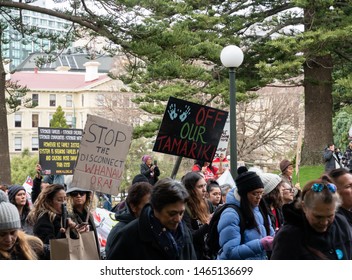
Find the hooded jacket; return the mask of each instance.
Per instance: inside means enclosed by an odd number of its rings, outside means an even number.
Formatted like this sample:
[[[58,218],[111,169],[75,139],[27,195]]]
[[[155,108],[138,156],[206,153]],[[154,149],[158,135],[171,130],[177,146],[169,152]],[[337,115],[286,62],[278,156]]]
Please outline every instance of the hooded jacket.
[[[336,260],[341,259],[350,260],[352,256],[352,249],[351,245],[352,239],[350,230],[346,218],[336,212],[334,220],[325,233],[316,232],[309,224],[302,210],[294,207],[294,203],[283,205],[283,212],[285,220],[285,224],[279,230],[276,234],[273,245],[273,249],[271,257],[272,260],[319,260],[323,259]]]
[[[260,242],[260,239],[267,236],[263,217],[258,207],[254,207],[253,210],[255,218],[259,228],[259,233],[256,228],[249,229],[245,229],[244,232],[243,244],[241,244],[240,221],[240,217],[236,210],[229,208],[225,209],[221,216],[218,224],[219,238],[219,242],[221,249],[217,259],[224,260],[254,260],[267,259],[267,254]],[[236,188],[230,190],[226,197],[226,203],[230,204],[234,204],[240,207],[240,201],[236,198],[235,191],[237,194]],[[274,230],[270,224],[270,235],[274,237]]]

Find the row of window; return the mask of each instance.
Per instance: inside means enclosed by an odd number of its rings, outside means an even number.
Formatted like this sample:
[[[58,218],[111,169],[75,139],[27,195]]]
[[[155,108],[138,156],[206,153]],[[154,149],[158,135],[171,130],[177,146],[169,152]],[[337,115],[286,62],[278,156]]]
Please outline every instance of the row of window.
[[[14,151],[22,151],[22,137],[20,136],[15,136],[14,139]],[[39,147],[39,142],[38,137],[33,136],[31,142],[32,142],[31,149],[33,151],[38,151]]]
[[[22,114],[20,113],[15,113],[14,118],[14,127],[20,128],[21,126],[22,128]],[[39,126],[39,114],[32,114],[32,128],[40,127]],[[72,126],[73,114],[65,114],[66,121],[67,125]],[[53,113],[50,113],[49,116],[49,121],[48,125],[49,125],[51,120],[53,117]],[[43,123],[42,125],[44,125]]]
[[[56,94],[50,94],[49,97],[49,106],[52,107],[56,107]],[[66,107],[73,107],[73,96],[71,95],[65,95],[66,97]],[[39,94],[32,94],[32,104],[37,106],[38,104],[39,106]],[[82,94],[82,106],[84,106],[84,97]]]

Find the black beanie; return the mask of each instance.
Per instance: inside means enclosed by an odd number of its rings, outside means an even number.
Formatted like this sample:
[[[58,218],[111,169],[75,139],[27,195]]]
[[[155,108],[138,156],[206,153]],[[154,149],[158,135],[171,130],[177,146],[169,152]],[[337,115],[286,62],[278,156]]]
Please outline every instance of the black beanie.
[[[146,176],[142,174],[139,174],[135,176],[132,181],[132,185],[136,183],[143,182],[149,182],[147,177]]]
[[[248,171],[248,169],[243,167],[240,169],[238,169],[238,176],[235,180],[238,192],[239,195],[242,196],[256,189],[263,188],[264,188],[263,182],[257,174],[256,172]]]
[[[12,200],[14,200],[14,198],[19,191],[24,190],[26,192],[25,188],[23,186],[17,185],[11,185],[13,186],[9,186],[8,193],[8,197],[10,202],[12,203]]]

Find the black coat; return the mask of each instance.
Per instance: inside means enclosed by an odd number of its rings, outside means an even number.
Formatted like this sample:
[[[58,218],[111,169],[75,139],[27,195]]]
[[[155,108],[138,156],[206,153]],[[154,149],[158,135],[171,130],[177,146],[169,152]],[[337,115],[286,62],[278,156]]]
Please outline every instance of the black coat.
[[[158,167],[158,166],[155,165],[154,169],[155,170],[151,171],[149,166],[145,163],[142,163],[140,166],[140,173],[145,176],[146,176],[150,184],[153,185],[158,181],[158,177],[160,176],[160,171]]]
[[[187,210],[186,210],[183,217],[183,220],[189,229],[192,234],[193,243],[197,258],[199,260],[209,259],[209,258],[205,242],[205,238],[207,234],[209,231],[209,225],[207,224],[200,224],[198,220],[194,218],[192,218],[189,212],[191,211]]]
[[[352,256],[352,238],[347,221],[344,217],[337,213],[336,214],[334,221],[327,230],[326,232],[322,233],[316,232],[308,223],[302,210],[295,209],[293,204],[291,203],[283,206],[283,211],[285,223],[276,234],[274,240],[271,258],[273,260],[319,260],[323,259],[336,260],[338,259],[351,260]]]
[[[97,249],[97,250],[100,255],[101,250],[98,236],[96,226],[94,220],[94,218],[92,214],[89,214],[88,220],[88,224],[90,227],[90,231],[93,231],[95,238]],[[72,212],[69,216],[72,220],[74,222],[77,224],[81,224],[87,220],[87,213],[85,210],[82,214],[77,211]]]
[[[143,209],[140,217],[131,222],[118,232],[114,245],[107,254],[107,260],[165,260],[171,259],[180,260],[192,260],[197,258],[193,247],[191,235],[188,229],[185,225],[182,226],[183,230],[183,245],[182,250],[179,256],[170,257],[165,251],[170,249],[167,247],[161,247],[158,241],[152,231],[151,222],[151,216],[153,211],[150,205],[146,205]]]
[[[126,207],[125,207],[121,213],[117,214],[115,214],[115,218],[118,222],[111,230],[108,236],[105,249],[107,254],[108,254],[112,247],[114,247],[116,241],[117,235],[125,226],[137,218],[132,214],[130,209],[126,202]]]

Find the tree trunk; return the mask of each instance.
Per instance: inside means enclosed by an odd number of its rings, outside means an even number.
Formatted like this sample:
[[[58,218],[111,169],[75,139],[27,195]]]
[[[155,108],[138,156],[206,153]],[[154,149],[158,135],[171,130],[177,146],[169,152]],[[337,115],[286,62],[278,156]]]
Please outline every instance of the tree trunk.
[[[304,68],[305,108],[305,126],[304,139],[302,153],[301,165],[314,165],[323,163],[322,153],[327,144],[333,142],[332,121],[333,111],[332,88],[332,77],[333,63],[330,55],[319,57],[310,60],[305,63]]]
[[[5,82],[6,74],[3,65],[2,60],[3,62],[1,50],[0,52],[0,109],[0,164],[0,183],[11,184],[11,170],[10,163],[9,148],[8,135],[7,114],[5,98]]]

